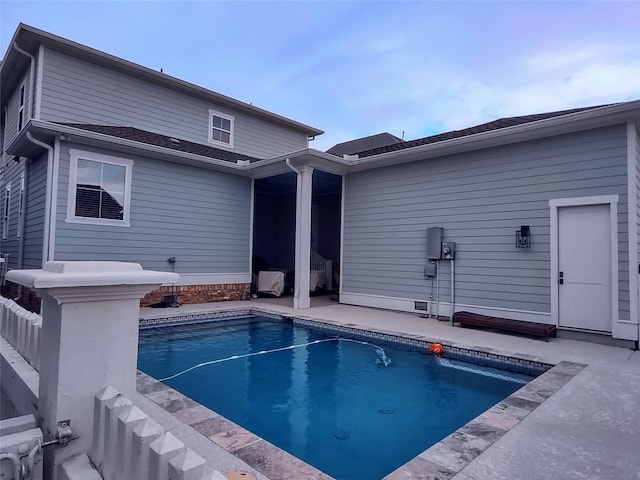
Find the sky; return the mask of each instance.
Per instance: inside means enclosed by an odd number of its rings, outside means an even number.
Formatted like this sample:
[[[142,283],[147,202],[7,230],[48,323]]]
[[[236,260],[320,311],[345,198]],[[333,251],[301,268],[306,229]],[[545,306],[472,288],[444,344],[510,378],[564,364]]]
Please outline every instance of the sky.
[[[498,118],[640,99],[640,1],[528,1],[390,1],[277,1],[20,1],[0,0],[0,49],[3,55],[19,22],[24,23],[176,77],[326,131],[310,145],[324,151],[334,144],[386,131],[408,140],[480,124]]]

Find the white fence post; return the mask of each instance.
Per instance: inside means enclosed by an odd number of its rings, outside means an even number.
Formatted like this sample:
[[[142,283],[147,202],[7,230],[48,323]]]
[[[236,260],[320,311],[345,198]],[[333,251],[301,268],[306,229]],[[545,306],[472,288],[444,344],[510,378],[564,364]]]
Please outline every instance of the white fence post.
[[[0,296],[1,323],[0,333],[25,359],[37,372],[39,369],[39,341],[41,322],[42,320],[40,316],[26,310],[11,300]]]
[[[133,430],[131,465],[131,470],[132,474],[130,478],[140,480],[145,480],[149,479],[150,459],[150,444],[163,434],[163,430],[155,421],[148,419],[136,426]]]
[[[97,394],[94,400],[94,408],[92,448],[90,454],[91,459],[98,470],[102,470],[105,448],[106,437],[105,430],[105,405],[107,401],[117,396],[118,392],[112,386],[107,386]]]
[[[149,480],[169,480],[168,466],[171,459],[184,448],[184,444],[169,432],[166,432],[156,439],[150,444],[150,459]]]
[[[104,480],[116,480],[116,471],[119,460],[116,453],[118,440],[117,433],[117,422],[119,414],[128,412],[133,406],[132,402],[126,397],[120,394],[105,402],[105,433],[104,437],[105,441],[105,446],[102,473]]]
[[[169,480],[201,480],[204,474],[205,462],[200,456],[188,448],[187,448],[173,458],[169,461]]]
[[[131,464],[133,437],[133,431],[135,427],[145,421],[148,417],[144,412],[135,406],[130,409],[122,413],[117,420],[117,427],[116,456],[118,460],[116,471],[116,479],[135,478],[130,470]]]
[[[139,307],[140,298],[165,283],[176,283],[180,276],[174,273],[144,271],[140,265],[120,262],[47,262],[43,270],[11,270],[6,275],[7,280],[36,291],[42,300],[42,329],[40,333],[39,394],[38,414],[42,421],[42,428],[45,438],[55,438],[60,422],[70,420],[71,434],[77,437],[63,448],[50,448],[44,450],[44,473],[48,479],[59,480],[59,466],[68,458],[91,451],[94,420],[94,396],[107,385],[111,385],[123,394],[131,396],[135,393]],[[116,428],[106,421],[105,430]]]

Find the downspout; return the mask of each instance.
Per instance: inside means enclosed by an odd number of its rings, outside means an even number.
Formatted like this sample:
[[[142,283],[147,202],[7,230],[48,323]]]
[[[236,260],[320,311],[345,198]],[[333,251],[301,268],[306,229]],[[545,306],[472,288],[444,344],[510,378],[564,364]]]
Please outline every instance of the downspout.
[[[290,163],[290,158],[286,158],[285,161],[286,165],[297,175],[296,190],[296,224],[298,224],[300,212],[297,211],[301,202],[301,193],[300,182],[301,172]],[[299,254],[300,248],[299,249],[300,241],[300,229],[296,225],[295,232],[295,248],[294,269],[298,268],[300,264]],[[296,272],[294,287],[294,299],[299,298],[299,274]]]
[[[26,218],[27,204],[28,182],[31,159],[27,158],[25,162],[22,181],[23,181],[25,186],[21,185],[22,189],[21,194],[22,210],[20,220],[18,227],[20,234],[18,257],[18,269],[23,269],[23,263],[25,239],[25,232]]]
[[[33,85],[35,74],[35,58],[33,55],[19,47],[15,41],[13,44],[15,50],[30,58],[30,67],[29,90],[29,116],[26,118],[33,118],[34,89],[34,85]]]
[[[55,193],[53,191],[53,175],[54,167],[53,163],[54,157],[54,148],[47,144],[33,137],[32,133],[27,131],[27,138],[33,143],[47,150],[48,154],[47,163],[47,170],[46,189],[45,212],[44,226],[43,239],[43,244],[42,261],[43,265],[49,258],[49,245],[51,226],[51,213],[52,199]]]

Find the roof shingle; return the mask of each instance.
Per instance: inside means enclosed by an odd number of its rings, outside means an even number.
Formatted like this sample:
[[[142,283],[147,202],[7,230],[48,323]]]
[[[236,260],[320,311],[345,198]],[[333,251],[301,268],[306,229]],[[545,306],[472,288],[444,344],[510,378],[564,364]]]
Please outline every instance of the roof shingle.
[[[187,153],[194,154],[230,162],[245,161],[254,162],[261,159],[237,153],[177,138],[150,132],[131,127],[99,125],[60,123],[63,125],[84,130],[120,138],[134,141]]]
[[[485,132],[538,121],[546,119],[603,107],[608,105],[595,106],[528,115],[502,118],[476,126],[412,140],[358,152],[360,158],[391,152],[457,138]]]
[[[325,152],[338,156],[355,154],[355,153],[372,149],[379,148],[402,142],[402,139],[395,136],[387,132],[381,133],[344,142],[335,145]]]

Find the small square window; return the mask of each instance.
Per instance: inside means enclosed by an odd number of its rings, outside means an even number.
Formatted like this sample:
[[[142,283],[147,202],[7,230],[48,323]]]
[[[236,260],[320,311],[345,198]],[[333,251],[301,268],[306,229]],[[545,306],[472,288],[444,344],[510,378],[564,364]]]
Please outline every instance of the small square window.
[[[213,110],[209,110],[210,118],[209,142],[223,145],[233,147],[233,137],[234,117],[217,112]]]
[[[69,188],[69,202],[67,212],[67,222],[119,225],[129,226],[129,216],[132,161],[86,152],[71,150],[71,170]]]

